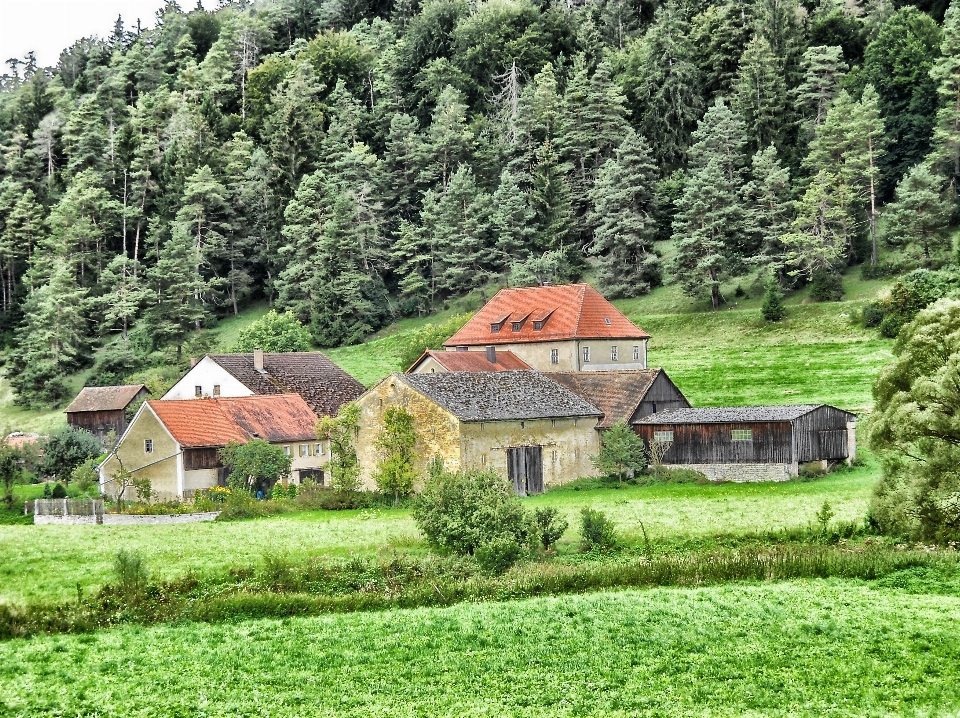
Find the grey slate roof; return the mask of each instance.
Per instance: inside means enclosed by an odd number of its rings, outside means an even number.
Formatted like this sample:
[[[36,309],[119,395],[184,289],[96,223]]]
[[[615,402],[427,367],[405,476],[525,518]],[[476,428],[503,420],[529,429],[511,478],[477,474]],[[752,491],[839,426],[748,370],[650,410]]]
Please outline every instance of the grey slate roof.
[[[84,387],[70,405],[65,409],[65,413],[72,413],[123,410],[139,396],[141,391],[149,393],[144,384],[109,386],[101,387]]]
[[[320,416],[335,416],[340,406],[359,397],[365,390],[364,386],[320,352],[264,353],[264,373],[258,372],[254,367],[253,353],[225,354],[212,354],[208,356],[253,392],[261,395],[294,393],[300,394],[310,407]]]
[[[715,423],[784,422],[792,421],[814,410],[827,405],[817,404],[815,405],[798,405],[701,408],[671,409],[655,413],[637,422],[639,424],[692,424]]]
[[[539,372],[529,370],[493,372],[452,372],[396,375],[399,379],[453,414],[462,421],[471,422],[583,417],[599,417],[602,413],[599,409]]]

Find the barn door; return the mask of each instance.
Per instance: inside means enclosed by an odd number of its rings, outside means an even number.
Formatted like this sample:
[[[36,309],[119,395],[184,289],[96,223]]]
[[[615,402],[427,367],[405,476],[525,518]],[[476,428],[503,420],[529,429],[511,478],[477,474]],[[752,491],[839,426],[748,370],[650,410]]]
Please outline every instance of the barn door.
[[[516,494],[520,496],[543,493],[543,485],[542,446],[525,446],[523,447],[512,447],[507,449],[507,456],[508,478],[513,485]]]

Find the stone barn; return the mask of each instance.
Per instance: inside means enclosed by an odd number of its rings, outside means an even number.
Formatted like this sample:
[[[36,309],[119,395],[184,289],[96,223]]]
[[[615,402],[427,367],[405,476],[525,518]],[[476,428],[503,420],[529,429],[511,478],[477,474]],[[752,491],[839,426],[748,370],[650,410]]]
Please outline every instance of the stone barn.
[[[825,469],[832,463],[843,461],[850,462],[856,457],[856,415],[828,405],[790,405],[780,406],[714,408],[679,408],[654,413],[637,422],[636,429],[648,447],[662,453],[662,464],[702,471],[710,480],[741,481],[782,481],[797,475],[802,465],[815,463]]]
[[[119,438],[128,426],[127,411],[133,404],[149,395],[149,391],[143,384],[129,385],[98,387],[84,387],[65,411],[68,424],[73,427],[86,430],[95,435],[102,441],[109,431],[114,431]]]

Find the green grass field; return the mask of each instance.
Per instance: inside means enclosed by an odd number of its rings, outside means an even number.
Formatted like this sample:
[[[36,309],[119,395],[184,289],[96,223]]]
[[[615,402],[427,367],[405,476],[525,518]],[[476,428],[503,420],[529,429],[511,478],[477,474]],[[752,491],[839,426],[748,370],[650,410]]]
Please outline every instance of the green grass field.
[[[0,714],[12,716],[290,716],[818,716],[947,716],[960,709],[960,642],[956,630],[960,597],[909,594],[850,581],[817,581],[617,592],[328,617],[126,628],[90,635],[49,637],[0,643]]]
[[[406,509],[333,512],[327,511],[306,512],[246,521],[159,526],[50,526],[14,525],[0,526],[0,602],[24,603],[45,600],[67,600],[75,596],[78,582],[87,592],[112,579],[114,558],[120,548],[142,552],[156,578],[171,579],[191,572],[217,575],[237,566],[257,564],[270,552],[294,557],[340,558],[398,551],[418,554],[428,551]],[[704,538],[720,534],[745,534],[814,525],[816,512],[826,500],[834,507],[836,521],[861,521],[876,477],[875,467],[870,466],[808,482],[708,485],[686,484],[585,491],[558,491],[524,500],[528,507],[548,505],[561,509],[572,526],[558,546],[561,553],[575,552],[579,543],[578,511],[586,505],[607,512],[627,541],[641,542],[641,521],[650,539],[673,541]]]

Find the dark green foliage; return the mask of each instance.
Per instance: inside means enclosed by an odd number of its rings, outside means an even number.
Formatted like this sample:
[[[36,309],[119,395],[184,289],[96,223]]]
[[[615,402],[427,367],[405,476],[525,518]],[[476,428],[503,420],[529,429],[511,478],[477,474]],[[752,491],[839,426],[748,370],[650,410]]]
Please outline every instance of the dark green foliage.
[[[224,465],[230,469],[229,484],[236,491],[245,491],[255,493],[259,490],[266,491],[273,488],[280,479],[289,475],[291,467],[291,457],[285,453],[282,447],[273,445],[263,439],[254,439],[246,443],[230,442],[219,453]]]
[[[581,532],[582,550],[587,551],[595,550],[606,551],[616,548],[620,543],[614,524],[603,512],[586,507],[581,510]]]
[[[66,488],[64,484],[57,482],[51,492],[50,498],[55,499],[62,499],[67,498],[67,493]]]
[[[842,276],[838,274],[824,269],[814,271],[810,286],[810,296],[813,301],[822,302],[842,301],[843,297],[843,289]]]
[[[495,567],[502,568],[506,559],[515,560],[528,550],[534,539],[532,519],[514,494],[512,486],[502,477],[491,471],[469,470],[461,473],[443,473],[429,478],[415,505],[413,515],[418,527],[431,545],[457,553],[474,555],[479,551]]]
[[[879,327],[884,317],[884,307],[878,302],[872,302],[864,307],[861,316],[862,325],[866,328],[874,328]]]
[[[13,487],[20,479],[22,474],[21,461],[21,455],[19,451],[13,447],[3,444],[0,448],[0,484],[3,488],[3,492],[2,501],[5,503],[7,510],[12,510],[14,501],[13,491]]]
[[[599,454],[595,457],[591,457],[591,461],[598,470],[610,476],[616,476],[621,483],[627,476],[641,472],[647,466],[647,458],[643,441],[625,421],[620,420],[616,422],[603,432],[601,445]]]
[[[461,315],[453,316],[441,324],[427,324],[408,335],[403,346],[400,351],[400,364],[399,369],[404,371],[412,365],[426,350],[439,350],[443,348],[443,343],[459,330],[469,319],[471,315]]]
[[[541,507],[534,510],[533,519],[536,535],[543,549],[548,551],[563,536],[569,525],[568,521],[562,517],[557,509],[552,507]]]
[[[280,314],[271,309],[267,314],[239,333],[236,346],[232,349],[238,352],[250,352],[257,348],[261,349],[265,352],[303,352],[310,351],[311,347],[309,332],[290,312]]]
[[[879,303],[882,318],[878,324],[881,334],[886,337],[895,338],[903,326],[914,319],[919,312],[937,300],[952,294],[960,287],[960,274],[954,270],[932,270],[918,269],[903,276],[895,282],[888,295]],[[874,314],[870,319],[876,319]]]
[[[38,470],[43,475],[56,477],[59,481],[68,482],[74,469],[88,459],[98,456],[103,451],[99,441],[94,435],[87,431],[71,427],[65,427],[51,434],[49,438],[42,442],[43,458]]]
[[[776,282],[770,282],[766,289],[761,307],[761,314],[766,321],[774,322],[782,320],[786,315],[786,308],[783,299],[783,294]]]

